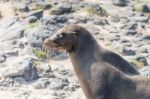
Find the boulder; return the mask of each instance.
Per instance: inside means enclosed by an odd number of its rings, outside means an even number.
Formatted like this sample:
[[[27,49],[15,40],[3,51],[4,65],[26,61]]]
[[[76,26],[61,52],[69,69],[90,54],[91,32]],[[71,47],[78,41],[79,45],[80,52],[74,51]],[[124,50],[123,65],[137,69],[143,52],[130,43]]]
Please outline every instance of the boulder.
[[[50,83],[49,78],[41,78],[37,80],[31,85],[36,89],[43,89],[47,88]]]
[[[30,16],[34,16],[38,19],[42,18],[43,16],[43,10],[34,10],[36,11],[32,11],[27,15]]]
[[[143,38],[145,40],[150,40],[150,35],[148,34],[146,35],[144,35]]]
[[[39,40],[35,40],[31,42],[31,46],[37,48],[42,48],[42,40],[40,38]]]
[[[127,30],[125,33],[125,35],[133,35],[137,34],[137,31],[135,30]]]
[[[146,13],[150,13],[150,4],[144,4],[142,7],[142,12]]]
[[[38,68],[38,72],[40,77],[48,77],[53,78],[54,76],[54,74],[52,70],[51,69],[50,65],[48,64],[41,64]]]
[[[37,21],[37,17],[35,16],[30,16],[25,19],[25,20],[30,23],[33,23]]]
[[[37,79],[38,77],[37,69],[31,60],[26,60],[22,62],[20,62],[16,64],[10,68],[7,68],[2,74],[3,76],[7,78],[8,77],[22,77],[27,81],[31,81]]]
[[[28,12],[30,10],[28,6],[25,4],[21,4],[20,6],[19,4],[18,10],[22,12]]]
[[[135,49],[134,51],[133,49],[124,47],[122,50],[122,54],[126,56],[131,56],[136,55]]]
[[[3,20],[0,21],[0,29],[7,29],[11,27],[11,26],[17,22],[18,22],[19,19],[15,17],[12,18]]]
[[[18,50],[9,50],[11,51],[6,51],[5,54],[7,56],[18,56],[19,55]]]
[[[50,14],[55,15],[59,15],[67,13],[70,13],[72,9],[72,5],[68,4],[63,4],[56,6],[56,7],[51,9]]]
[[[45,2],[41,1],[36,3],[36,7],[39,9],[48,9],[52,7],[52,6],[49,2]]]
[[[40,20],[42,24],[47,25],[53,24],[52,25],[56,24],[63,23],[67,22],[67,18],[64,16],[52,15],[53,16],[44,17]]]
[[[2,29],[0,29],[5,31],[1,31],[0,37],[0,41],[6,41],[10,40],[19,39],[23,37],[24,37],[24,31],[26,27],[26,24],[21,23],[21,21],[15,21],[10,24],[10,22],[6,27],[5,23],[2,23],[2,26],[0,26]]]
[[[53,78],[55,79],[51,79],[50,81],[50,85],[49,88],[53,90],[57,90],[62,89],[69,84],[68,83],[68,82],[63,81],[63,79]]]
[[[148,16],[137,16],[132,19],[136,22],[141,22],[145,23],[148,22],[149,18]]]
[[[54,34],[54,31],[49,29],[47,26],[42,26],[38,27],[32,28],[25,30],[25,37],[27,37],[28,43],[32,45],[33,46],[40,46],[38,47],[42,46],[39,44],[41,44],[43,39],[52,35],[53,32]],[[55,30],[54,26],[53,29]]]
[[[126,6],[128,2],[126,1],[128,0],[112,0],[113,5],[118,6]]]

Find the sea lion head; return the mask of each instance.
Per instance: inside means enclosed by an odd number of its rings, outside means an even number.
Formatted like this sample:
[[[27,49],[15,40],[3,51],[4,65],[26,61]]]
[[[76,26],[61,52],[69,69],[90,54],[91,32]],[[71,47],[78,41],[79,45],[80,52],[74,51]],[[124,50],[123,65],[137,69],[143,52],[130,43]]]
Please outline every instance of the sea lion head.
[[[67,52],[71,52],[75,50],[78,45],[79,41],[83,35],[88,34],[88,31],[86,30],[82,27],[78,25],[72,24],[68,25],[66,25],[55,33],[50,37],[45,39],[43,43],[43,48],[47,50],[53,49],[62,50],[66,50]]]

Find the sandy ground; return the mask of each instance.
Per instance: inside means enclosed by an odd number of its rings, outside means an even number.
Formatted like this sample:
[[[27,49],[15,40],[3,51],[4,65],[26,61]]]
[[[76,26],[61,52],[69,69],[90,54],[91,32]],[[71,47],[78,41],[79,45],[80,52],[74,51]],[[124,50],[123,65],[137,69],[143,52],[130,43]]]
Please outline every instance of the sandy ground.
[[[13,7],[11,3],[0,3],[0,11],[2,15],[2,19],[10,18],[14,16],[14,11],[13,13],[12,7]]]

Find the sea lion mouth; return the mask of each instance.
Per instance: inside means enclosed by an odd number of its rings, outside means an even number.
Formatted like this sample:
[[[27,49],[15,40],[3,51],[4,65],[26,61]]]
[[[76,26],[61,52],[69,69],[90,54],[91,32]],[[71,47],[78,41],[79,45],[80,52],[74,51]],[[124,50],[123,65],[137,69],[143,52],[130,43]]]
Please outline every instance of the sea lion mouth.
[[[44,41],[44,43],[42,44],[42,48],[46,53],[53,52],[54,50],[54,52],[58,51],[63,50],[63,48],[57,44],[50,40],[48,40]]]

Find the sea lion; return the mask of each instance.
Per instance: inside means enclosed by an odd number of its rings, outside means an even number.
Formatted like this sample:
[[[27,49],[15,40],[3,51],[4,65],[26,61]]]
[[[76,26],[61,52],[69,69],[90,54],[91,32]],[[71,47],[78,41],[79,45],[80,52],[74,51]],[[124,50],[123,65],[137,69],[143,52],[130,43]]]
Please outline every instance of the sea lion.
[[[78,25],[72,24],[70,25],[66,25],[51,37],[47,38],[48,39],[44,40],[43,46],[46,50],[55,49],[61,49],[66,50],[69,54],[72,63],[76,74],[87,99],[136,99],[137,95],[139,95],[139,93],[135,92],[135,96],[131,95],[131,89],[134,93],[134,91],[136,91],[136,84],[143,82],[139,79],[139,82],[134,82],[134,77],[131,78],[127,75],[136,75],[140,74],[136,71],[136,69],[120,56],[117,54],[101,47],[90,33],[89,31]],[[141,99],[149,99],[147,98],[138,98]],[[139,91],[141,87],[142,88],[144,87],[142,85],[139,89]],[[130,81],[132,85],[133,83],[133,86],[130,85]],[[138,78],[135,77],[137,80]],[[146,89],[141,89],[144,90]],[[145,96],[148,97],[150,96]]]
[[[78,25],[72,24],[65,26],[56,33],[51,37],[44,40],[43,47],[48,50],[54,49],[62,49],[66,50],[69,54],[70,57],[72,61],[72,63],[75,59],[77,61],[78,64],[82,64],[86,65],[90,64],[95,61],[94,58],[97,57],[98,61],[102,63],[106,63],[110,64],[115,67],[122,71],[123,72],[128,74],[133,75],[139,74],[137,70],[128,62],[119,55],[113,52],[108,50],[101,47],[90,33],[89,31],[82,27]],[[76,59],[80,59],[82,60],[81,63],[78,63],[78,61]],[[101,59],[102,57],[102,60],[98,60]]]

